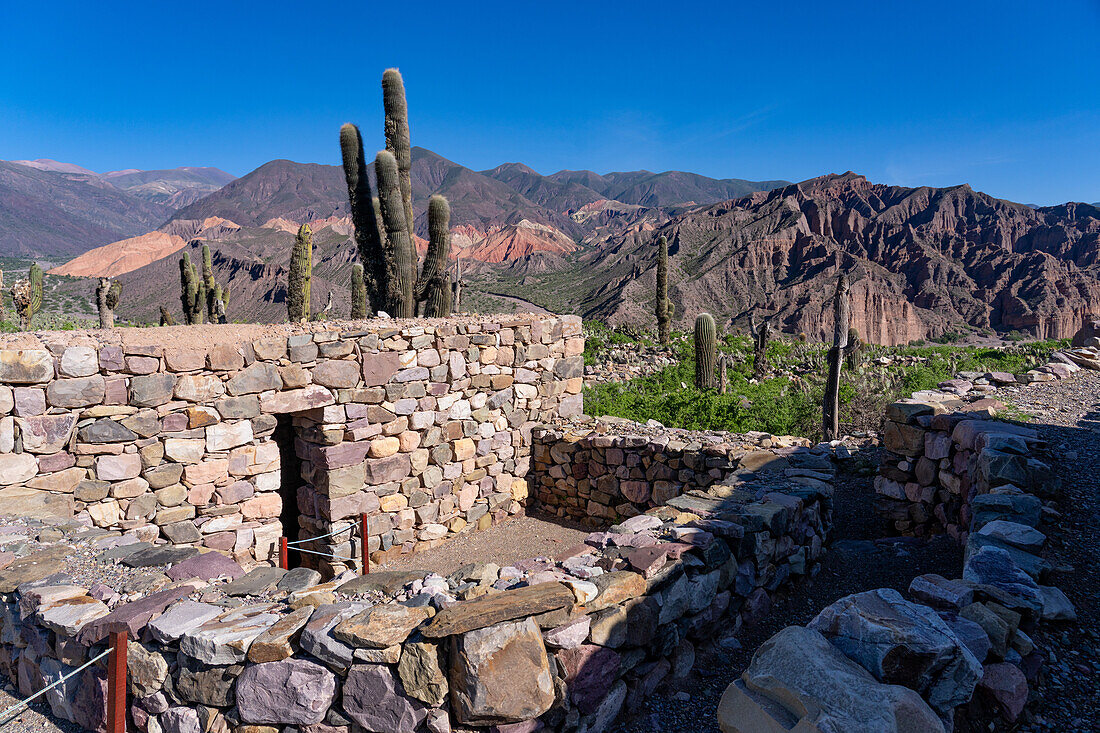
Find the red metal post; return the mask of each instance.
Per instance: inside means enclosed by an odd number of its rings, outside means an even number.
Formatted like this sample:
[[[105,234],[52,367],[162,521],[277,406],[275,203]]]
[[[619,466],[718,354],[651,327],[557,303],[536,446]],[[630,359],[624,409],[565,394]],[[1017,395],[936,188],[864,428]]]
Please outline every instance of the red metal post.
[[[361,543],[361,551],[363,570],[363,574],[369,574],[370,570],[368,543],[368,514],[362,513],[360,519]]]
[[[288,561],[288,539],[285,537],[279,537],[279,567],[285,570],[289,570]]]
[[[127,689],[127,652],[128,630],[110,632],[109,637],[110,645],[113,651],[108,657],[108,695],[107,718],[107,733],[125,733],[126,723]]]

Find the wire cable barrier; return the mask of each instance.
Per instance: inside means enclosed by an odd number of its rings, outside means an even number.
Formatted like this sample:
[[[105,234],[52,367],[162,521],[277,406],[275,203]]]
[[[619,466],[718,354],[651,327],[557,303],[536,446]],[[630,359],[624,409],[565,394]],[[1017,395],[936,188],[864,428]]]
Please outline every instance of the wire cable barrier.
[[[329,558],[343,562],[354,563],[356,559],[304,548],[299,546],[308,543],[342,534],[353,530],[355,524],[350,524],[342,529],[333,531],[323,535],[290,541],[286,536],[279,538],[279,567],[283,569],[289,569],[289,551],[292,547],[297,552]],[[364,574],[369,574],[370,570],[368,540],[368,516],[364,512],[360,517],[359,524],[360,528],[361,560]]]
[[[32,695],[0,712],[0,727],[10,722],[25,708],[29,706],[30,702],[43,695],[50,690],[56,687],[75,675],[111,653],[114,648],[107,648],[106,650],[82,665],[78,667]]]

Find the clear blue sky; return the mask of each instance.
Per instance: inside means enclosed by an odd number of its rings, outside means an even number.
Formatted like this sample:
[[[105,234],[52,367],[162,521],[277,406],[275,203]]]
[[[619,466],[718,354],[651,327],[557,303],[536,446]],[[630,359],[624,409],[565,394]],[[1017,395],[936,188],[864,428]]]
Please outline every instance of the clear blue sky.
[[[946,186],[965,182],[996,196],[1039,205],[1072,200],[1100,201],[1100,0],[1013,1],[712,3],[416,2],[146,2],[6,2],[4,50],[0,78],[0,159],[51,157],[97,170],[212,165],[240,176],[272,158],[338,163],[337,130],[344,120],[361,124],[369,147],[382,146],[380,74],[389,65],[402,69],[408,92],[413,142],[477,170],[519,160],[546,174],[563,168],[687,170],[717,177],[797,180],[850,169],[889,184]]]

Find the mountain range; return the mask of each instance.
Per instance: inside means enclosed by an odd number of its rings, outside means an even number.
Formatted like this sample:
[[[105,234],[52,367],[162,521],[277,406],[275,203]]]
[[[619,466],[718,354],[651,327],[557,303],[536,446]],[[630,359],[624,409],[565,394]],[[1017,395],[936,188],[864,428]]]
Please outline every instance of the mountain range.
[[[787,333],[827,339],[832,326],[828,299],[839,270],[853,273],[852,323],[865,340],[892,345],[954,332],[1024,331],[1043,338],[1071,336],[1085,315],[1100,313],[1100,208],[1086,203],[1035,208],[997,199],[965,186],[909,188],[876,184],[852,172],[823,176],[798,183],[709,178],[689,173],[563,171],[545,176],[518,162],[476,172],[422,148],[413,148],[412,176],[417,238],[425,237],[427,200],[435,192],[447,196],[452,206],[452,255],[462,258],[467,308],[540,307],[616,323],[652,323],[657,237],[667,235],[670,243],[670,292],[678,325],[686,328],[703,309],[713,313],[726,329],[744,326],[754,312]],[[178,250],[211,244],[218,281],[231,285],[230,319],[267,321],[285,318],[285,281],[291,243],[300,223],[311,223],[315,242],[314,311],[333,294],[336,314],[347,314],[350,265],[356,258],[341,167],[276,160],[166,213],[157,226],[91,251],[52,271],[59,274],[116,276],[125,284],[121,315],[153,322],[161,304],[178,313],[178,296],[163,285],[178,279]],[[48,170],[0,162],[0,192],[7,169],[21,167],[24,178],[48,174],[116,197],[169,211],[173,204],[140,198],[133,191],[164,180],[166,172],[92,174],[75,166]],[[153,215],[147,211],[144,220],[127,222],[127,236]],[[111,177],[127,179],[127,188],[112,185]]]
[[[217,190],[233,179],[231,175],[215,168],[182,168],[152,171],[127,170],[98,174],[77,165],[44,159],[30,161],[0,161],[0,253],[10,256],[74,256],[97,246],[145,233],[160,225],[180,207]]]

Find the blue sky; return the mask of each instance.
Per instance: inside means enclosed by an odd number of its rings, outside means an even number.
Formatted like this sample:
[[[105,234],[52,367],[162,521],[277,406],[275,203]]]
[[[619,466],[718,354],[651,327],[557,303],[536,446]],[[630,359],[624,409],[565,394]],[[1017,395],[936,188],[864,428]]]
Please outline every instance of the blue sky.
[[[380,75],[388,65],[402,69],[408,91],[413,142],[477,170],[519,160],[546,174],[563,168],[687,170],[717,177],[797,180],[851,169],[888,184],[947,186],[965,182],[996,196],[1034,204],[1100,200],[1100,0],[953,2],[621,3],[507,2],[455,3],[193,2],[183,3],[4,3],[3,24],[7,29],[0,79],[0,159],[51,157],[97,170],[213,165],[240,176],[272,158],[338,163],[338,125],[347,120],[360,123],[369,147],[382,146]]]

